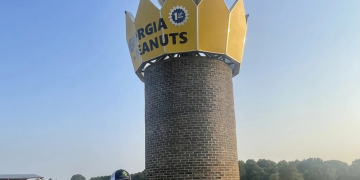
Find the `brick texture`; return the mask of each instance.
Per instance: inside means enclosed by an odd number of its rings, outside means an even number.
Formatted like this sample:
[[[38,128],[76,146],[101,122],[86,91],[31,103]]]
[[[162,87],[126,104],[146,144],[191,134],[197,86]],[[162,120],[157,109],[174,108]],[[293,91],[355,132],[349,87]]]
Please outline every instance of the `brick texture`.
[[[147,180],[190,180],[194,179],[209,180],[221,179],[224,180],[239,180],[239,175],[237,150],[236,131],[233,94],[232,75],[230,67],[222,61],[203,57],[183,57],[160,62],[150,66],[145,71],[145,117],[146,149],[146,164]]]

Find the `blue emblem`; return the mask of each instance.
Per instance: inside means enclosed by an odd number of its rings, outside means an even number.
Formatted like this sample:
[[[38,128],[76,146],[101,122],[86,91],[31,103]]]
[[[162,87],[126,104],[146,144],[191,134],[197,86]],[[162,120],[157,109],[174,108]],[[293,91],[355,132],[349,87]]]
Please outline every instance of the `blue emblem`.
[[[180,26],[185,24],[189,18],[188,10],[186,10],[186,8],[182,6],[177,6],[172,8],[169,14],[169,18],[171,23],[176,26]]]

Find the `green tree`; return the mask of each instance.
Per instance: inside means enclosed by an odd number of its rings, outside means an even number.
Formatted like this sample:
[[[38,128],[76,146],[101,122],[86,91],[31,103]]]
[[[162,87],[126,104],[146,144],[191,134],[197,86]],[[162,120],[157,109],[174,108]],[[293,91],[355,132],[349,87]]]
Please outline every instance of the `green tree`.
[[[287,162],[291,165],[296,166],[296,169],[297,167],[300,163],[302,161],[296,160],[294,161]]]
[[[298,163],[297,166],[298,171],[303,174],[307,171],[311,170],[312,166],[316,165],[317,164],[323,164],[323,160],[319,158],[311,158],[304,160]]]
[[[360,176],[360,159],[356,159],[358,160],[353,161],[349,169],[350,176],[351,175],[356,176]]]
[[[338,177],[337,180],[359,180],[360,178],[360,176],[354,176],[348,175],[345,175]]]
[[[276,174],[272,174],[270,177],[270,180],[279,180],[279,173],[274,173]]]
[[[246,174],[246,180],[263,180],[263,177],[265,173],[263,169],[260,167],[258,165],[254,160],[250,159],[251,160],[247,160],[245,164]]]
[[[238,161],[239,166],[240,180],[246,180],[246,171],[245,162],[240,160],[241,161]]]
[[[73,175],[71,178],[71,180],[86,180],[86,178],[80,174],[75,174],[77,175]]]
[[[295,165],[287,162],[285,161],[281,161],[278,163],[279,173],[279,180],[303,180],[302,174],[298,172],[298,171]]]
[[[325,161],[324,163],[330,166],[334,169],[336,174],[336,178],[340,177],[341,176],[347,175],[348,174],[349,166],[348,164],[337,160],[332,160],[328,161]]]
[[[322,164],[316,164],[312,166],[312,168],[304,173],[304,179],[307,180],[336,180],[336,171],[329,165],[324,163]]]
[[[131,176],[132,180],[145,180],[146,177],[145,172],[144,170],[143,172],[135,173],[136,174],[131,174]]]
[[[262,176],[262,180],[269,180],[271,175],[276,173],[277,171],[277,163],[274,162],[270,160],[261,159],[257,161],[258,166],[264,170],[264,174]]]

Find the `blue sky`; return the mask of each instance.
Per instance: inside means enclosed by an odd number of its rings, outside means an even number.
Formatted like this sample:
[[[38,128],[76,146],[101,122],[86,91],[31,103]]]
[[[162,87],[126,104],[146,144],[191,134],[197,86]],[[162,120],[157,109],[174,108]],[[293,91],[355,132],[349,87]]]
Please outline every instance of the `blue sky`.
[[[56,1],[21,1],[0,1],[0,173],[35,173],[50,178],[61,180],[69,180],[72,175],[78,173],[82,174],[87,178],[103,175],[110,175],[115,169],[124,168],[133,173],[144,170],[144,85],[134,74],[125,39],[125,9],[136,14],[139,0],[78,1],[68,0]],[[352,160],[360,158],[360,45],[360,0],[316,0],[291,1],[287,0],[257,1],[245,0],[246,12],[250,14],[245,52],[241,73],[233,79],[234,84],[239,160],[253,159],[292,160],[313,157],[319,157],[327,160],[336,159],[351,163]],[[230,7],[235,0],[225,0]]]

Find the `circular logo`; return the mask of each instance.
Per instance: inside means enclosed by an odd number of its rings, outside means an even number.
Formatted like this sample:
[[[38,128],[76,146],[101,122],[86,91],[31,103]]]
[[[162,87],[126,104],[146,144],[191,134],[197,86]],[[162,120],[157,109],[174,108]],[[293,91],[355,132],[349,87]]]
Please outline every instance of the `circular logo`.
[[[177,6],[175,7],[174,7],[170,10],[169,17],[171,23],[176,26],[180,26],[185,24],[189,18],[188,10],[186,10],[186,8],[182,6]]]

